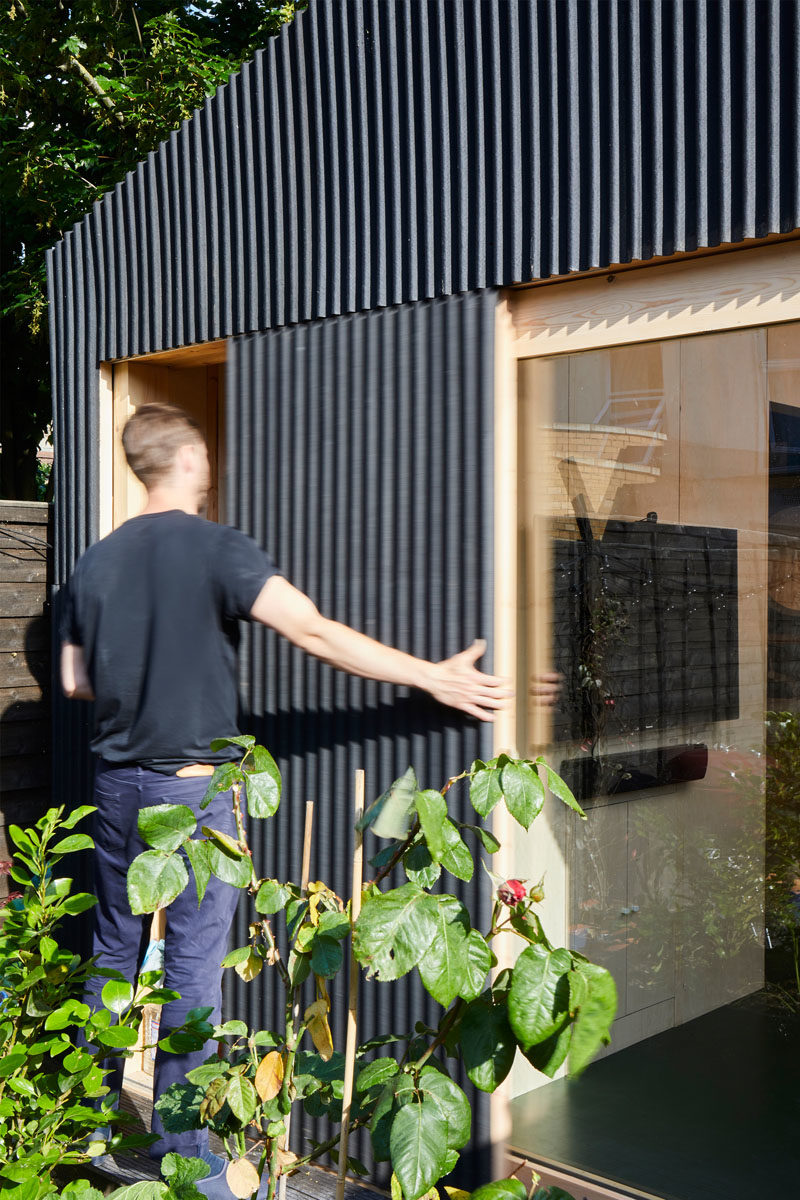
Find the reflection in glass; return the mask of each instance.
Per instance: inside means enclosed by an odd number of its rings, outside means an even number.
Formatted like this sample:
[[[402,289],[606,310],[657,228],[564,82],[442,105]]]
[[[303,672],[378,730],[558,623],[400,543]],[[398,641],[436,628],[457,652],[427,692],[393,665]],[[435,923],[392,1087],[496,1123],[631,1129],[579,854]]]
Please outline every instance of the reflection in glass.
[[[526,1128],[537,1129],[540,1155],[619,1180],[619,1129],[598,1107],[657,1076],[690,1079],[696,1092],[698,1137],[693,1181],[676,1182],[662,1138],[643,1121],[636,1135],[650,1148],[646,1162],[631,1165],[627,1183],[678,1200],[741,1194],[724,1181],[734,1149],[721,1149],[737,1124],[719,1098],[735,1088],[734,1030],[740,1063],[750,1063],[765,1090],[763,1144],[774,1145],[787,1179],[798,1152],[779,1136],[785,1113],[798,1110],[787,1067],[800,1041],[800,458],[800,324],[722,333],[520,363],[521,548],[528,561],[524,597],[526,670],[557,668],[563,677],[559,705],[546,721],[532,713],[525,730],[527,751],[544,751],[570,781],[587,808],[587,823],[560,826],[555,815],[544,845],[520,844],[518,871],[566,891],[565,934],[571,946],[613,971],[621,999],[611,1047],[576,1085],[561,1079],[542,1087],[532,1072],[515,1074],[515,1137],[521,1146]],[[648,1096],[654,1128],[676,1130],[678,1097]],[[701,1187],[696,1179],[715,1154],[714,1171]]]

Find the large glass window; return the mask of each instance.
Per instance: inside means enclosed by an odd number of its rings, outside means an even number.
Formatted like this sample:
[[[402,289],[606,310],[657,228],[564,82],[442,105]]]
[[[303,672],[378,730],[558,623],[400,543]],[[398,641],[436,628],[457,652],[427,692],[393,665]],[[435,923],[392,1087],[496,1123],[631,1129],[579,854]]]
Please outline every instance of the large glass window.
[[[521,361],[520,365],[521,595],[523,671],[557,669],[563,682],[554,710],[521,714],[520,740],[530,752],[544,750],[588,809],[585,825],[554,809],[517,847],[519,876],[545,879],[547,919],[568,944],[613,971],[620,1004],[611,1046],[580,1080],[548,1082],[524,1067],[515,1072],[512,1145],[523,1152],[655,1195],[681,1200],[750,1197],[766,1182],[795,1193],[799,1160],[794,1077],[800,1038],[800,401],[800,323]],[[743,1145],[760,1147],[743,1166]]]

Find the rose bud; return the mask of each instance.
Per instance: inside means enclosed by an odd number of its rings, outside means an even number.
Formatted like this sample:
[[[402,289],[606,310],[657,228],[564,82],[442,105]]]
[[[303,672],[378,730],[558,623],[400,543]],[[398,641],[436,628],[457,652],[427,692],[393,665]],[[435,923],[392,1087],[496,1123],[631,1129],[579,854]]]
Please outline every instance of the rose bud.
[[[498,889],[497,895],[499,900],[503,903],[510,906],[514,906],[527,897],[527,891],[523,883],[515,878],[504,882]]]

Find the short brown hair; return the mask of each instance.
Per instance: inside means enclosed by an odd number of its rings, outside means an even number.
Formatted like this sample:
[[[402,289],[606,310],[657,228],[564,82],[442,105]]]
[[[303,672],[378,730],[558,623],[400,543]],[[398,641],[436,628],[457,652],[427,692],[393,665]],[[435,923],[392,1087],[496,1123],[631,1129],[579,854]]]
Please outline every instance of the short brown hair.
[[[134,473],[148,489],[169,473],[178,450],[181,446],[192,443],[203,443],[204,439],[198,425],[185,411],[174,405],[160,402],[142,404],[126,422],[122,434],[122,441],[128,463]]]

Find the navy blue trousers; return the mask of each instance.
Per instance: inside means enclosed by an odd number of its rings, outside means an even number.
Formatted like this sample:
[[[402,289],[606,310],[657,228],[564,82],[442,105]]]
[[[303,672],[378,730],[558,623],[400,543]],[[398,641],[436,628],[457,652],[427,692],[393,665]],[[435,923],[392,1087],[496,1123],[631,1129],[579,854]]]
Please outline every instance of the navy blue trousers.
[[[96,771],[93,826],[94,852],[94,889],[98,902],[94,910],[93,953],[102,967],[115,969],[135,985],[150,918],[131,914],[126,884],[127,867],[138,854],[149,849],[139,836],[137,822],[140,809],[166,803],[187,805],[198,818],[198,836],[202,823],[237,837],[230,792],[220,793],[202,813],[199,807],[209,778],[168,776],[137,766],[116,767],[101,760]],[[229,935],[240,891],[212,876],[199,908],[194,877],[183,851],[189,874],[189,886],[166,910],[164,987],[180,992],[180,998],[162,1008],[160,1036],[181,1024],[192,1007],[213,1006],[210,1022],[220,1021],[222,962],[228,947]],[[178,1055],[157,1049],[154,1076],[154,1103],[173,1082],[183,1082],[188,1071],[201,1064],[215,1048],[212,1042],[201,1050]],[[208,1147],[208,1130],[175,1134],[165,1132],[155,1110],[151,1130],[161,1136],[149,1152],[158,1159],[171,1150],[191,1158]],[[113,1092],[120,1092],[125,1058],[105,1059],[104,1067],[111,1070],[105,1081]],[[106,980],[100,975],[89,981],[85,1000],[94,1009],[101,1006],[100,993]]]

